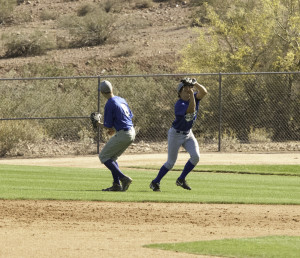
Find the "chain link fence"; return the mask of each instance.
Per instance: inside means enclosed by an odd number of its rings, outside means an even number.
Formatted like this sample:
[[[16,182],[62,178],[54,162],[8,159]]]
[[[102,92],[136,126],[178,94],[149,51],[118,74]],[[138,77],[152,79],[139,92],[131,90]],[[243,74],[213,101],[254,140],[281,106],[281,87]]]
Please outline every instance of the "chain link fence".
[[[299,151],[300,129],[300,73],[249,73],[177,74],[135,75],[115,75],[87,77],[68,77],[0,79],[0,157],[13,157],[18,156],[33,157],[67,155],[78,155],[97,154],[109,137],[102,131],[94,131],[88,118],[91,112],[98,111],[103,114],[104,107],[106,100],[99,94],[98,87],[99,82],[104,79],[110,80],[114,87],[114,93],[126,99],[134,114],[134,123],[138,133],[135,141],[126,152],[135,153],[167,152],[167,133],[174,119],[174,105],[178,98],[176,90],[179,81],[184,77],[194,77],[208,89],[208,95],[201,101],[197,120],[193,128],[194,133],[199,142],[200,151],[251,152]]]

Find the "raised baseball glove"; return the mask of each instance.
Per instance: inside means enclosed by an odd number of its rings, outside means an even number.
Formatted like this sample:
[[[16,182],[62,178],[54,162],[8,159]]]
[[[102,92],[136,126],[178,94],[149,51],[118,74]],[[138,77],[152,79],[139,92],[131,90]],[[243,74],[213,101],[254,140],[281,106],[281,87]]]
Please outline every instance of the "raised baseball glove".
[[[101,114],[97,112],[93,112],[92,114],[91,112],[90,119],[92,123],[94,129],[95,127],[95,129],[98,128],[98,124],[100,123],[102,115]]]
[[[193,85],[197,82],[195,78],[191,79],[192,78],[185,78],[182,80],[181,81],[184,85],[185,86],[195,86]]]

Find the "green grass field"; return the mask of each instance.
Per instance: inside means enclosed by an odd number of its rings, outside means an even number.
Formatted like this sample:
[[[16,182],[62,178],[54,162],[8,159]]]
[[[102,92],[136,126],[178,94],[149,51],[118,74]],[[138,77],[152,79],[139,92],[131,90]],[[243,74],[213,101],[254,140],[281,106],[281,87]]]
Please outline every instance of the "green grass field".
[[[112,178],[110,172],[105,169],[24,166],[0,165],[0,199],[71,200],[103,201],[122,202],[126,201],[133,202],[169,202],[243,204],[287,204],[300,205],[300,165],[269,165],[262,166],[254,165],[232,166],[198,166],[193,173],[189,174],[187,180],[192,188],[191,192],[175,186],[176,179],[180,174],[182,167],[176,167],[165,176],[161,183],[161,192],[153,192],[149,187],[149,183],[157,174],[159,168],[147,167],[124,168],[123,172],[132,178],[133,182],[127,192],[104,192],[100,190],[112,185]],[[238,239],[225,239],[210,241],[204,241],[188,243],[164,244],[150,245],[146,247],[190,253],[231,257],[299,257],[300,237],[276,236],[269,236],[264,238]]]
[[[100,191],[112,184],[112,177],[108,170],[80,168],[49,167],[27,166],[0,165],[0,198],[5,199],[35,199],[68,200],[128,201],[137,202],[149,201],[154,202],[186,202],[209,203],[233,203],[256,204],[300,204],[300,179],[299,166],[205,166],[205,171],[218,171],[216,172],[193,172],[189,174],[187,180],[193,191],[187,191],[175,185],[176,178],[179,176],[180,172],[176,166],[175,171],[170,171],[161,182],[161,188],[162,192],[153,192],[149,187],[150,182],[157,175],[157,170],[150,169],[146,170],[132,169],[124,169],[125,173],[133,178],[133,182],[128,191],[113,193]]]
[[[264,237],[240,239],[227,239],[208,241],[191,242],[171,244],[159,244],[147,245],[145,247],[189,253],[193,254],[219,256],[224,257],[247,258],[298,258],[300,253],[300,237],[288,236],[267,236],[269,237]]]

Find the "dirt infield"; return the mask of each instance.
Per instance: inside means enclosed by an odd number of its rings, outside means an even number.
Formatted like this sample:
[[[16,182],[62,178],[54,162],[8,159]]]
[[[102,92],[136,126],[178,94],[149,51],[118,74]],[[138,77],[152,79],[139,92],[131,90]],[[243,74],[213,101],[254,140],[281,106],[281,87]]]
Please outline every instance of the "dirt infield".
[[[272,235],[300,235],[300,205],[237,205],[203,204],[155,203],[117,203],[95,202],[45,201],[16,201],[0,200],[0,257],[162,257],[197,257],[193,255],[149,249],[142,246],[151,243],[192,241],[227,238],[250,237]],[[224,154],[208,153],[202,155],[201,164],[266,164],[300,164],[300,153],[252,154]],[[56,166],[101,167],[96,157],[70,157],[68,158],[42,159],[16,159],[0,160],[0,164],[26,164]],[[120,165],[143,164],[147,161],[152,164],[162,164],[167,155],[151,155],[146,156],[136,155],[123,156],[120,160]],[[187,157],[181,152],[177,165],[183,163]]]

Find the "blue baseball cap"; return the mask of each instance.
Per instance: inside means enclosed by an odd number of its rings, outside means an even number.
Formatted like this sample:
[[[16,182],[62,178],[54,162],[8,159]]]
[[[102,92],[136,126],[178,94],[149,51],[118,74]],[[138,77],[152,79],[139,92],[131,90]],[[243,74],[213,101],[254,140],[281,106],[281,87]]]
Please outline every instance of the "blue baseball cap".
[[[184,83],[182,82],[180,82],[177,87],[177,92],[179,93],[182,88],[184,87]]]
[[[100,92],[105,94],[106,93],[111,93],[112,91],[112,85],[109,81],[105,80],[101,82],[100,85]]]

